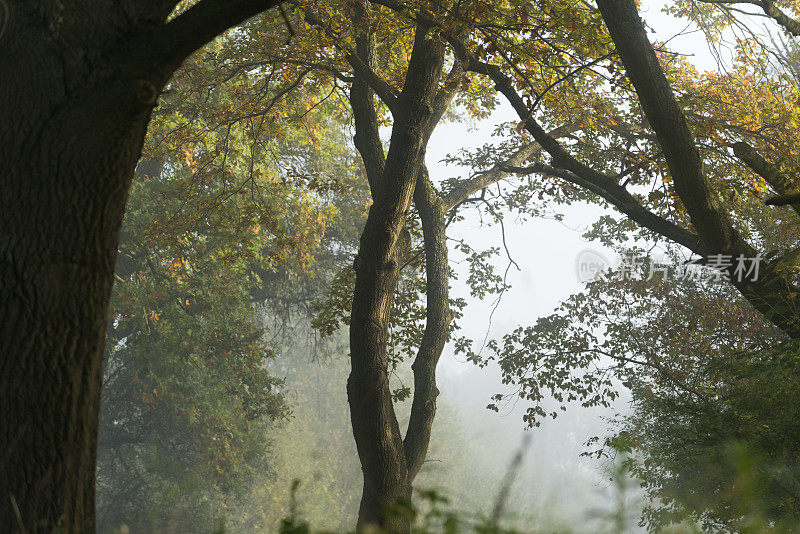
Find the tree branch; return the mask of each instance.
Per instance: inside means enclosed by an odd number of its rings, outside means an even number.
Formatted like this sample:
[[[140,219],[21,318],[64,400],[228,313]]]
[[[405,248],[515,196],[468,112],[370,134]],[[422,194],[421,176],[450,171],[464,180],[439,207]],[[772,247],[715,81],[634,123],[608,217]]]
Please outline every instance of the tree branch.
[[[648,120],[656,134],[665,156],[678,194],[702,240],[706,254],[726,254],[735,257],[756,258],[757,251],[744,240],[734,228],[728,214],[719,208],[702,170],[702,160],[686,121],[648,39],[634,0],[597,0],[600,11]],[[797,290],[776,268],[772,262],[764,262],[758,280],[735,280],[731,276],[732,282],[751,304],[788,335],[800,339],[800,318],[798,312]]]
[[[539,163],[533,163],[525,167],[506,167],[506,171],[521,174],[527,174],[536,173],[560,178],[595,193],[608,202],[637,224],[687,248],[693,252],[701,255],[705,254],[697,235],[691,233],[672,222],[652,212],[646,208],[623,186],[615,183],[611,184],[599,184],[567,170],[557,168]]]
[[[800,36],[800,22],[788,16],[781,9],[777,8],[771,0],[697,0],[703,3],[712,4],[725,8],[727,6],[738,4],[747,4],[761,7],[765,14],[774,20],[787,31],[794,36]]]
[[[363,76],[356,76],[350,91],[350,102],[354,118],[355,128],[354,143],[362,158],[370,187],[372,198],[376,199],[380,195],[381,183],[385,165],[385,155],[383,145],[380,138],[378,116],[375,108],[373,90]],[[369,7],[357,0],[353,2],[355,17],[355,25],[357,29],[363,22],[367,29],[362,31],[357,30],[356,43],[356,50],[352,55],[365,65],[370,72],[374,63],[374,35],[368,28]]]
[[[180,0],[123,0],[118,3],[127,18],[135,24],[150,23],[155,22],[162,25],[180,2]]]
[[[527,172],[541,172],[562,178],[592,191],[608,201],[635,222],[686,247],[695,252],[703,254],[704,249],[697,236],[683,229],[677,225],[647,210],[624,186],[620,185],[614,177],[601,173],[577,160],[552,136],[545,131],[532,116],[525,102],[513,86],[510,78],[500,70],[499,66],[475,60],[464,47],[456,51],[468,60],[468,69],[490,77],[498,89],[506,98],[524,123],[525,128],[551,157],[555,168],[543,166],[539,164],[528,168]],[[557,169],[569,171],[567,173],[561,172]]]
[[[201,0],[186,11],[168,23],[158,28],[145,46],[150,55],[156,62],[159,67],[165,70],[165,74],[171,74],[188,56],[225,31],[278,4],[279,0]]]
[[[398,92],[377,73],[371,51],[367,55],[363,43],[359,44],[359,37],[356,37],[356,51],[340,44],[336,45],[350,65],[356,78],[361,78],[379,97],[394,115],[396,114]],[[322,18],[319,14],[312,11],[306,5],[296,4],[303,11],[305,21],[310,25],[325,29],[325,25]],[[354,9],[356,21],[366,20],[369,12],[368,4],[364,4],[359,0],[351,3]],[[366,36],[372,32],[368,29],[359,33],[363,38],[370,39]],[[369,47],[375,48],[373,43]]]
[[[437,116],[436,123],[443,116],[456,94],[466,74],[463,61],[459,58],[455,58],[454,62],[450,70],[434,100],[433,107],[434,115]]]
[[[479,173],[469,179],[460,181],[444,196],[443,200],[446,210],[450,210],[473,194],[517,172],[508,169],[520,166],[533,156],[541,153],[541,146],[534,142],[526,145],[519,149],[506,160],[495,165],[487,171]],[[549,134],[555,137],[560,137],[572,132],[577,128],[567,125],[552,130]]]
[[[800,204],[800,193],[793,193],[795,194],[781,195],[777,195],[770,198],[765,201],[765,204],[777,206],[788,205],[790,204],[795,210],[799,210],[797,204]]]
[[[445,216],[446,211],[429,177],[427,169],[424,164],[418,176],[414,194],[414,202],[422,222],[426,267],[426,319],[425,330],[412,368],[414,375],[414,394],[409,422],[404,441],[404,449],[408,466],[409,480],[413,480],[424,462],[427,453],[439,390],[436,386],[436,367],[449,335],[449,327],[452,317],[449,302],[449,271]]]
[[[774,19],[778,24],[784,28],[795,37],[800,36],[800,22],[787,16],[783,11],[776,7],[771,0],[763,0],[756,5],[760,5],[763,9],[766,15]]]
[[[682,111],[679,107],[648,38],[634,2],[627,0],[599,0],[599,8],[645,113],[661,145],[678,194],[709,253],[726,253],[735,248],[752,257],[755,252],[734,229],[727,213],[718,206],[717,194],[713,193],[703,173],[703,164],[700,154]]]
[[[766,200],[765,204],[778,206],[789,204],[800,215],[800,204],[796,205],[791,205],[800,202],[800,194],[791,195],[797,188],[794,181],[781,170],[780,166],[769,162],[758,154],[752,146],[745,142],[738,142],[733,145],[734,154],[740,159],[752,170],[764,179],[778,195]],[[791,200],[795,196],[798,200]]]
[[[376,72],[374,65],[363,61],[356,53],[347,53],[345,57],[353,69],[355,76],[363,79],[385,104],[393,115],[397,112],[397,91]]]

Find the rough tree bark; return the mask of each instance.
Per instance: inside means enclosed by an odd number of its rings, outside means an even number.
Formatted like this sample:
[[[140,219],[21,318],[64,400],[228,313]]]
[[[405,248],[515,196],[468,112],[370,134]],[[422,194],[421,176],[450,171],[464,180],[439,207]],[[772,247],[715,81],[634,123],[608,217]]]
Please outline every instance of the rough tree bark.
[[[140,152],[152,108],[169,76],[187,55],[224,30],[275,4],[271,1],[240,1],[202,0],[184,14],[165,23],[178,0],[71,2],[67,3],[0,1],[0,277],[0,527],[3,531],[48,532],[94,532],[94,477],[104,332],[119,232],[132,175]]]

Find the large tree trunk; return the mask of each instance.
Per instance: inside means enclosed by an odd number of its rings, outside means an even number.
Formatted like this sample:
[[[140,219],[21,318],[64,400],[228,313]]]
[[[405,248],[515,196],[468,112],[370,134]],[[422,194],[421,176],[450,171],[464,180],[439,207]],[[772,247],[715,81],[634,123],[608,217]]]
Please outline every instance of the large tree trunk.
[[[0,58],[0,229],[0,354],[0,526],[33,532],[50,531],[57,524],[67,532],[88,532],[94,530],[94,470],[104,334],[118,235],[130,181],[141,147],[149,114],[156,96],[154,86],[144,87],[129,77],[88,90],[81,86],[65,87],[65,80],[74,80],[74,73],[66,72],[58,50],[48,49],[43,39],[22,40],[36,31],[29,28],[3,44],[6,51]],[[22,50],[42,43],[40,49]]]
[[[22,110],[39,109],[38,117],[18,117],[5,106],[0,125],[3,136],[0,158],[0,347],[2,362],[0,369],[0,492],[0,524],[36,532],[60,525],[69,532],[92,531],[94,510],[94,466],[104,333],[118,235],[130,181],[144,134],[148,110],[135,109],[133,94],[128,100],[128,110],[118,105],[126,100],[97,92],[83,95],[79,101],[43,102],[52,93],[50,78],[24,85],[32,98],[19,93],[17,103]]]
[[[168,24],[163,23],[178,0],[54,3],[0,0],[0,531],[94,532],[94,476],[104,334],[118,237],[131,178],[139,156],[151,110],[165,81],[187,55],[225,29],[272,5],[272,0],[203,0]]]

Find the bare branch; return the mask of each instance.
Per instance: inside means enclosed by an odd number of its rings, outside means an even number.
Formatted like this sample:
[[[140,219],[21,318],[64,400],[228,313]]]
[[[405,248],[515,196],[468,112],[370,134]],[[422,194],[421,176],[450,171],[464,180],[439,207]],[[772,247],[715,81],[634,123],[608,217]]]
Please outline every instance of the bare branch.
[[[487,171],[478,173],[469,179],[459,181],[444,197],[443,201],[447,210],[449,210],[461,203],[473,194],[509,176],[513,171],[506,170],[510,167],[520,166],[534,155],[540,153],[541,147],[536,143],[529,143],[518,150],[504,161],[495,165]]]
[[[456,58],[441,88],[435,97],[433,106],[434,114],[439,117],[443,116],[453,99],[466,75],[463,61],[459,58]]]

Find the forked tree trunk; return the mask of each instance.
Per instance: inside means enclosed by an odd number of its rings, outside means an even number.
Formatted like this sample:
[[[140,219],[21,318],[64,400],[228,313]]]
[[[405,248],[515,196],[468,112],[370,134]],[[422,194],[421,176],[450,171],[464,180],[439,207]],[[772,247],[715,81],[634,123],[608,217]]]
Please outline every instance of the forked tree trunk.
[[[398,278],[401,246],[399,240],[424,161],[425,147],[434,128],[452,98],[455,82],[439,88],[444,60],[444,43],[424,27],[418,27],[403,89],[397,96],[384,92],[382,97],[392,111],[395,119],[387,155],[384,160],[371,93],[365,81],[358,78],[351,91],[356,127],[355,143],[363,158],[374,200],[360,242],[359,251],[354,265],[356,276],[350,327],[351,369],[347,390],[354,436],[361,464],[364,483],[358,523],[359,530],[378,526],[390,532],[406,532],[409,528],[407,518],[390,510],[410,504],[413,479],[425,456],[435,409],[435,366],[444,343],[429,339],[422,348],[414,367],[416,387],[411,426],[405,444],[394,412],[388,380],[387,344],[389,313]],[[372,68],[370,36],[362,35],[357,40],[359,57],[364,64]],[[441,329],[438,320],[434,328],[426,329],[426,338],[440,332],[447,337],[447,323]],[[356,19],[361,21],[366,14],[356,3]],[[448,300],[444,298],[444,319],[449,322]],[[428,194],[420,200],[433,199]]]

